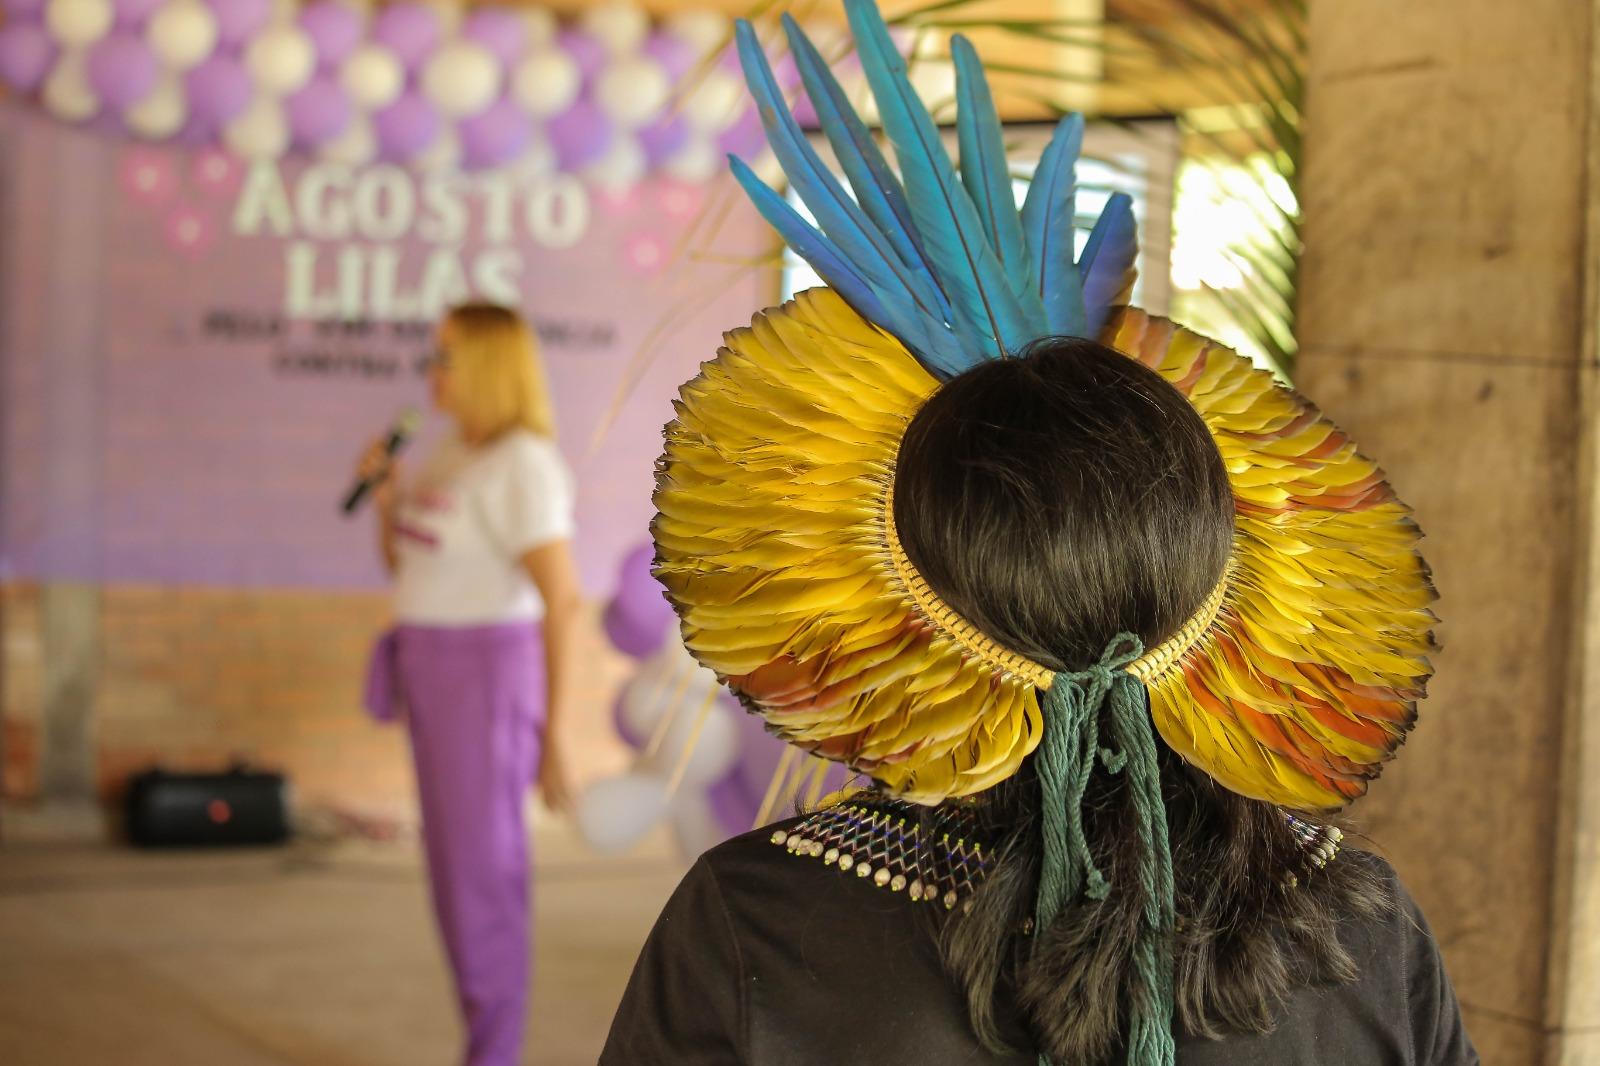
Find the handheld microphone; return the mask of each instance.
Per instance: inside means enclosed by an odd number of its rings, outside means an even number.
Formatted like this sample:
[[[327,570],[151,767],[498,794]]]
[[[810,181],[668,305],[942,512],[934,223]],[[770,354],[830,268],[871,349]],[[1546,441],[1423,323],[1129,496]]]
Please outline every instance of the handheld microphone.
[[[414,409],[408,409],[397,418],[384,442],[385,455],[392,459],[403,447],[419,427],[421,420],[421,414]],[[342,512],[348,516],[356,511],[380,478],[359,478],[349,490],[342,503]]]

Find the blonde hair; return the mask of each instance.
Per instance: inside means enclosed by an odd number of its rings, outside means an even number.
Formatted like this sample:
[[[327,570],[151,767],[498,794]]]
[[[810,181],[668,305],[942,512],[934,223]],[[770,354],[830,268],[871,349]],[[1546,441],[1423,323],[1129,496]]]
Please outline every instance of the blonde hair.
[[[544,437],[555,437],[555,428],[547,379],[534,333],[519,313],[509,308],[483,301],[459,305],[447,313],[448,341],[445,350],[452,381],[451,387],[458,417],[468,431],[487,440],[519,427]]]

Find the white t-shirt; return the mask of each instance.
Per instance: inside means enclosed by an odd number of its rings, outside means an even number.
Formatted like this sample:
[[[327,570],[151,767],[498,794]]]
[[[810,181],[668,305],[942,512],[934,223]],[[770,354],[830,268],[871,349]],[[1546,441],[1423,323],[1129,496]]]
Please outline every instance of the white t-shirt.
[[[435,626],[462,626],[541,619],[545,607],[519,560],[527,551],[573,535],[573,482],[554,442],[519,428],[482,447],[472,448],[453,436],[441,443],[403,490],[396,518],[397,562],[394,611],[399,622]]]

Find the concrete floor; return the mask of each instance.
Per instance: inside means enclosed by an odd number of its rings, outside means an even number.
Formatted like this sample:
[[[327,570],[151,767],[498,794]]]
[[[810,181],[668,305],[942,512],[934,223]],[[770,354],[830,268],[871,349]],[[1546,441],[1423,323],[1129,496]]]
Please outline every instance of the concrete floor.
[[[91,844],[12,843],[0,848],[0,1063],[17,1066],[453,1066],[459,1030],[414,843],[298,844],[285,849],[236,852],[142,853]],[[537,975],[526,1061],[529,1066],[575,1066],[594,1063],[639,945],[684,868],[664,840],[653,840],[627,857],[597,860],[557,824],[538,829]]]

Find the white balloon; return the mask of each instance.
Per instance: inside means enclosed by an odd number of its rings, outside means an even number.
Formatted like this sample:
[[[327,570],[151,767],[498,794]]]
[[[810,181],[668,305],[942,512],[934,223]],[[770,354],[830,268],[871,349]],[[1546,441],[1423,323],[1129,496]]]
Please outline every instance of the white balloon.
[[[48,0],[44,13],[46,27],[52,37],[65,47],[80,48],[94,43],[110,32],[116,15],[111,0]]]
[[[345,59],[340,72],[341,82],[359,109],[370,111],[381,109],[394,101],[405,88],[405,70],[392,52],[377,44],[362,44]]]
[[[739,755],[740,735],[736,718],[719,693],[693,692],[674,716],[662,745],[653,762],[654,769],[669,778],[681,770],[683,787],[704,786],[724,777],[733,767]],[[711,695],[712,702],[706,707],[706,695]],[[704,723],[700,722],[702,708],[705,708]]]
[[[99,102],[88,81],[84,52],[72,51],[62,54],[43,86],[42,99],[45,106],[56,117],[72,122],[84,121],[94,116],[99,109]]]
[[[723,158],[714,141],[706,137],[692,138],[666,161],[663,170],[670,176],[683,181],[698,183],[708,181],[719,173],[723,165]]]
[[[709,798],[703,790],[684,790],[674,797],[669,814],[675,839],[681,852],[688,857],[696,857],[727,839],[728,834],[716,816]]]
[[[658,117],[670,99],[671,81],[659,63],[642,56],[629,56],[608,64],[597,80],[594,90],[596,103],[623,129],[635,129],[645,126]]]
[[[158,58],[170,69],[184,71],[198,64],[211,55],[217,43],[218,27],[216,19],[209,6],[199,0],[177,0],[158,9],[149,22],[146,32],[148,43]]]
[[[540,49],[531,53],[518,65],[513,76],[512,91],[519,103],[536,117],[547,117],[562,113],[572,105],[580,92],[582,78],[580,69],[572,57],[563,52],[551,49]]]
[[[500,91],[501,71],[494,55],[479,44],[457,39],[440,47],[426,63],[421,76],[421,87],[425,95],[447,116],[460,118],[478,113],[494,101]]]
[[[187,118],[187,106],[183,85],[175,75],[169,74],[161,79],[154,90],[135,106],[126,112],[125,119],[130,129],[139,136],[153,140],[163,139],[177,133]]]
[[[667,811],[666,781],[646,772],[635,771],[621,776],[596,782],[583,792],[575,806],[575,821],[582,836],[590,846],[601,852],[620,852],[636,844],[661,822]]]
[[[290,137],[288,124],[277,102],[269,98],[259,98],[243,114],[224,127],[224,142],[237,154],[248,159],[274,158],[282,154],[288,146]]]
[[[695,48],[697,56],[702,56],[728,43],[732,38],[732,26],[727,16],[718,12],[707,10],[697,10],[677,13],[666,18],[666,27],[672,34],[684,40]]]
[[[615,190],[625,189],[637,183],[644,177],[648,164],[647,157],[635,138],[619,133],[613,138],[611,146],[607,153],[588,168],[587,173],[594,182],[604,188]]]
[[[581,26],[596,38],[614,55],[622,55],[636,51],[643,43],[649,31],[649,17],[642,9],[626,4],[617,3],[586,9],[580,20]]]
[[[461,153],[458,138],[452,129],[441,129],[426,149],[415,158],[414,165],[422,171],[436,174],[451,173],[459,169]]]
[[[547,9],[529,7],[519,11],[528,27],[528,35],[527,39],[529,46],[535,48],[549,44],[555,41],[559,25],[553,13]]]
[[[372,160],[377,154],[377,141],[370,124],[364,116],[354,116],[340,135],[322,146],[319,154],[325,160],[353,167],[360,166]]]
[[[683,102],[683,116],[694,129],[714,133],[724,130],[738,118],[745,104],[745,86],[733,74],[721,69],[714,69],[707,72],[698,85],[693,88]]]
[[[309,38],[298,26],[277,24],[266,29],[252,39],[245,53],[246,66],[258,86],[266,93],[277,96],[288,95],[303,87],[315,71],[316,57],[314,45]]]

